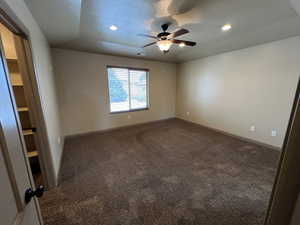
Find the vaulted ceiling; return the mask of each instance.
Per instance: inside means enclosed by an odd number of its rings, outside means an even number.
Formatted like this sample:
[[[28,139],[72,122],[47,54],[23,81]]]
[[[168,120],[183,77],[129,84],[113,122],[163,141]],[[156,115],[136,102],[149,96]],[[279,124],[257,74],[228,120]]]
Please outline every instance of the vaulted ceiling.
[[[239,49],[294,36],[300,35],[300,18],[288,0],[46,0],[25,0],[29,8],[44,32],[52,46],[91,52],[109,54],[152,59],[163,61],[180,62],[217,54],[223,52]],[[155,45],[145,48],[140,47],[154,40],[136,35],[141,33],[156,34],[161,31],[160,25],[166,22],[171,22],[170,32],[180,28],[188,29],[190,33],[182,36],[182,39],[196,41],[196,46],[183,48],[173,45],[169,53],[164,55]],[[227,23],[232,24],[232,30],[224,33],[220,28]],[[116,25],[119,30],[113,31],[108,28],[112,25]]]

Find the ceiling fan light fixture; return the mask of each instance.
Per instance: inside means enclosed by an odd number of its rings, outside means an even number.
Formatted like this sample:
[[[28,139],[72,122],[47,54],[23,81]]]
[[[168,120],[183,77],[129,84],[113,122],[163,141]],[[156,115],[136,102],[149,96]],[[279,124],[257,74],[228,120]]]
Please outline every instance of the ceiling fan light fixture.
[[[183,42],[182,41],[179,45],[179,47],[183,48],[184,47],[187,45]]]
[[[177,44],[182,48],[186,46],[190,46],[192,47],[196,45],[196,42],[174,39],[185,34],[189,33],[189,31],[187,29],[181,28],[171,33],[167,32],[168,26],[169,28],[170,23],[166,23],[161,26],[163,31],[163,32],[158,33],[156,36],[145,34],[141,34],[138,36],[142,36],[149,37],[155,39],[155,42],[150,43],[143,46],[142,48],[143,48],[155,45],[156,44],[160,50],[161,51],[165,54],[168,53],[173,43],[177,45]]]
[[[157,45],[161,51],[166,52],[169,50],[172,44],[173,43],[169,40],[161,40],[157,42]]]

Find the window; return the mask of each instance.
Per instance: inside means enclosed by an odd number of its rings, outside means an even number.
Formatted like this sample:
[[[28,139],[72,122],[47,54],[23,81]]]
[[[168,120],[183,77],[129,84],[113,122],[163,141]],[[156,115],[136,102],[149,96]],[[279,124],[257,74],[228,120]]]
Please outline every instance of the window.
[[[119,67],[107,67],[108,73],[109,92],[110,106],[110,112],[114,113],[117,112],[122,112],[140,110],[148,108],[148,70],[144,69],[119,68]]]

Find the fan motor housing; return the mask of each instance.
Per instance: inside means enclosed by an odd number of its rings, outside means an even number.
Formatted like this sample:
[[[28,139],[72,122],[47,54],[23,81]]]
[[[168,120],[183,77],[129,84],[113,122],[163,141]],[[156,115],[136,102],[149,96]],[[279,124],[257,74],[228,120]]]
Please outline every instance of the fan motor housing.
[[[170,35],[170,33],[168,32],[162,32],[158,34],[157,37],[163,39],[161,40],[166,40],[168,35]]]

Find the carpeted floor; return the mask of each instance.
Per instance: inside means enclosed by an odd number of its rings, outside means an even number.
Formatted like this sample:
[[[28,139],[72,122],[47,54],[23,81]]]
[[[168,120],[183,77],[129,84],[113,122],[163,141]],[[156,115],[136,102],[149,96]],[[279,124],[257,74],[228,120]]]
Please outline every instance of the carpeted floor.
[[[271,191],[277,164],[280,155],[278,151],[257,146],[178,119],[165,121],[112,131],[107,133],[91,134],[66,140],[60,179],[60,186],[46,193],[41,200],[42,212],[46,225],[132,225],[262,225]]]

